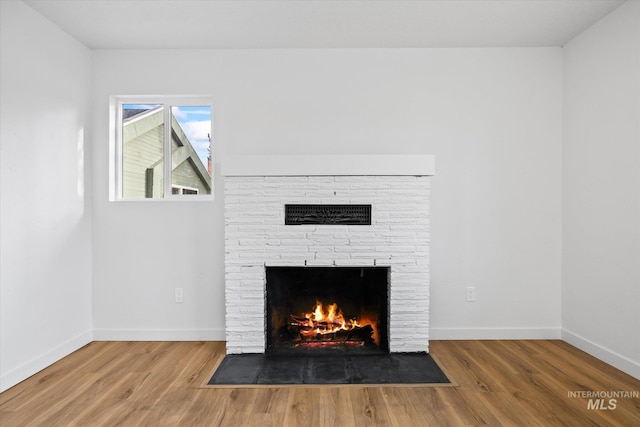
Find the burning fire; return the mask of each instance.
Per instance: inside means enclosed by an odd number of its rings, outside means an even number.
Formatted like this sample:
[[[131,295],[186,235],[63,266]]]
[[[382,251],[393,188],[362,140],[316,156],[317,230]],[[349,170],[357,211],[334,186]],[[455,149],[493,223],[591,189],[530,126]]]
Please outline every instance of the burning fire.
[[[362,339],[362,335],[358,335],[358,332],[362,332],[365,327],[369,328],[370,339],[377,343],[378,339],[377,334],[376,322],[368,319],[346,319],[336,303],[334,303],[324,306],[322,302],[316,300],[316,304],[312,311],[308,313],[304,313],[300,316],[291,315],[291,324],[304,340],[317,340],[322,341],[329,340],[346,341]]]
[[[311,313],[307,313],[303,316],[307,319],[307,325],[311,328],[301,333],[304,335],[328,334],[343,330],[348,330],[362,326],[354,319],[345,320],[342,312],[335,303],[329,305],[324,309],[322,302],[316,300],[316,305],[314,311]]]

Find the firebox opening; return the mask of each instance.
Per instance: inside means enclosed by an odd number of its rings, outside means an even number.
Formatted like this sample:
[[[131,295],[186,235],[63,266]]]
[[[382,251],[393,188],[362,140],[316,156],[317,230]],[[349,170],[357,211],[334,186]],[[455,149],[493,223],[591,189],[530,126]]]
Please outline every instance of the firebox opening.
[[[266,267],[266,352],[324,352],[389,353],[389,267]]]

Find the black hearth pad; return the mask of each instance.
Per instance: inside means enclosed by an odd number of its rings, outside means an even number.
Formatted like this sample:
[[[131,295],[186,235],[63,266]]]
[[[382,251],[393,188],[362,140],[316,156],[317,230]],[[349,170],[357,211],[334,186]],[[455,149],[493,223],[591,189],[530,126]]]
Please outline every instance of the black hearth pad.
[[[433,383],[446,384],[449,380],[429,354],[421,352],[419,353],[400,353],[365,355],[318,355],[246,354],[225,356],[207,385],[259,385],[324,384],[361,384],[365,385],[380,384],[429,384]]]

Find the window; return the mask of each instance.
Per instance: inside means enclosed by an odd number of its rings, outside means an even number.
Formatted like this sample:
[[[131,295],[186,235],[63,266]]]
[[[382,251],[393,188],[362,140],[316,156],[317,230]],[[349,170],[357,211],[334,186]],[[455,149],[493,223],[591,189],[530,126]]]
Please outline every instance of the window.
[[[210,98],[198,97],[113,97],[111,102],[112,110],[113,149],[111,191],[111,200],[146,199],[190,199],[209,200],[213,199],[212,138],[212,109]]]
[[[192,188],[174,185],[173,187],[172,185],[172,194],[199,194],[199,189],[197,188]]]

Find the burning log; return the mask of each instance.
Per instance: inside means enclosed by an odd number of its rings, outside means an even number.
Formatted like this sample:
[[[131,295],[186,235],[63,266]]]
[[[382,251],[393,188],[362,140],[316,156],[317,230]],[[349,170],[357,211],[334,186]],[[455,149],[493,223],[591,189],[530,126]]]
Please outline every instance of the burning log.
[[[360,325],[356,319],[345,319],[342,313],[338,308],[336,304],[330,304],[324,311],[322,303],[318,301],[313,312],[300,315],[296,315],[290,314],[287,328],[287,332],[294,337],[298,338],[293,340],[302,343],[348,343],[358,343],[362,345],[374,343],[374,330],[371,324]]]
[[[293,324],[297,324],[301,325],[309,322],[310,319],[306,318],[308,317],[304,317],[296,316],[291,314],[290,316],[290,320],[292,323]]]
[[[290,324],[293,326],[303,327],[307,327],[315,329],[327,330],[332,329],[341,329],[344,323],[345,322],[331,321],[326,320],[320,321],[315,321],[308,318],[290,315]]]
[[[328,333],[320,333],[311,328],[289,329],[290,333],[296,334],[300,338],[296,341],[309,342],[348,342],[355,341],[365,343],[373,343],[373,329],[371,325],[367,325],[360,327],[354,327],[353,329],[345,330],[340,330]]]

